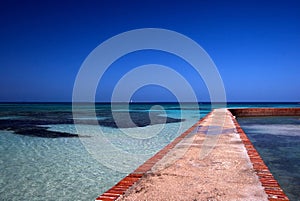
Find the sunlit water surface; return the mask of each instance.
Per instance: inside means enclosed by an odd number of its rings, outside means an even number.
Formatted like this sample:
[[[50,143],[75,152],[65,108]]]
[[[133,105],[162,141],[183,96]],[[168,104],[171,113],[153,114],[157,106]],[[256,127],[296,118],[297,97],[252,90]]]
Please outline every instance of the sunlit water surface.
[[[122,104],[115,109],[118,115],[129,112],[134,122],[139,127],[130,127],[126,119],[122,120],[121,124],[123,131],[117,127],[113,119],[109,104],[96,104],[96,118],[88,114],[89,108],[82,105],[82,115],[75,120],[81,122],[78,126],[81,132],[77,131],[73,123],[72,108],[71,104],[0,104],[0,200],[93,200],[157,152],[190,127],[211,110],[210,104],[199,104],[200,111],[191,104],[186,104],[181,107],[177,104],[160,104],[164,110],[152,106],[156,104],[133,104],[128,111]],[[99,136],[99,127],[102,133],[100,139],[104,139],[111,144],[114,150],[108,150],[95,146],[104,157],[94,157],[84,140]],[[295,172],[293,168],[300,164],[290,162],[289,158],[299,161],[299,152],[293,152],[277,160],[289,162],[280,164],[288,164],[285,172],[294,172],[294,177],[299,179],[299,171]],[[231,107],[300,107],[296,104],[270,104],[236,103],[227,105]],[[267,136],[269,142],[282,141],[282,135],[271,134]],[[287,137],[293,138],[287,143],[292,144],[299,144],[297,132]],[[275,148],[270,148],[280,155],[282,146]],[[265,128],[269,130],[277,130],[277,128]],[[125,155],[134,157],[126,159]],[[94,125],[95,120],[100,124]],[[262,140],[251,138],[257,141]]]
[[[300,199],[300,164],[300,116],[295,117],[258,117],[238,118],[239,123],[255,147],[274,176],[290,199],[296,201]]]

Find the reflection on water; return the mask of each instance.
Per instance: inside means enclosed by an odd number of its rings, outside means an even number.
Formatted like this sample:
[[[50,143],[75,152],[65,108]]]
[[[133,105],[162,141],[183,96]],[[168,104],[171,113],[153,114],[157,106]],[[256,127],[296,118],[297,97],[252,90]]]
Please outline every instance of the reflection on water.
[[[291,200],[298,200],[300,196],[300,121],[300,117],[242,117],[237,120],[260,154],[266,164],[290,199]]]

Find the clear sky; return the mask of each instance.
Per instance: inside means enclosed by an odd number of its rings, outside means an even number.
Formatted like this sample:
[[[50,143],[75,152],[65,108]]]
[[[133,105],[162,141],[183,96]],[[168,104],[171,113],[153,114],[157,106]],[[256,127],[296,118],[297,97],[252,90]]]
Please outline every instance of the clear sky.
[[[133,29],[153,27],[174,30],[187,36],[199,43],[207,52],[216,64],[224,83],[228,101],[300,101],[300,2],[287,0],[281,1],[163,1],[156,0],[150,1],[118,1],[110,0],[90,1],[42,0],[31,1],[1,0],[0,8],[0,101],[71,101],[74,81],[82,63],[89,53],[101,43],[114,35]],[[170,66],[177,70],[186,65],[183,61],[171,55],[156,51],[141,51],[123,57],[114,64],[101,82],[97,96],[97,101],[109,101],[114,85],[123,73],[131,67],[155,62]],[[148,86],[136,92],[135,99],[142,101],[172,101],[174,97],[166,90],[156,86]],[[205,86],[192,70],[183,70],[179,73],[184,75],[194,88],[200,101],[209,100]]]

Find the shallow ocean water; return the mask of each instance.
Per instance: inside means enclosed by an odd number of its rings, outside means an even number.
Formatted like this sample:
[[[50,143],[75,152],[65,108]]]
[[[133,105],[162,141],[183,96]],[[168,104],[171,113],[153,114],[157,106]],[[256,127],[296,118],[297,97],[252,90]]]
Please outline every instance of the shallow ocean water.
[[[112,185],[125,175],[109,169],[91,157],[86,151],[78,138],[44,138],[16,135],[9,131],[0,131],[0,151],[1,155],[0,164],[1,168],[0,187],[0,194],[1,200],[93,200],[101,191],[109,185]]]
[[[177,104],[169,103],[160,104],[165,110],[153,106],[157,104],[132,104],[129,111],[133,121],[138,127],[132,126],[123,116],[128,110],[121,105],[114,109],[121,118],[121,128],[119,128],[114,121],[109,104],[96,104],[97,118],[90,115],[88,106],[82,105],[80,117],[75,120],[79,123],[76,129],[73,123],[72,105],[68,103],[40,104],[0,104],[0,200],[93,200],[137,167],[195,123],[212,109],[210,104],[199,104],[201,112],[191,104],[184,104],[182,108]],[[240,104],[236,103],[228,105],[231,107],[300,107],[296,104]],[[99,143],[99,135],[101,141],[110,143]]]
[[[0,194],[1,200],[93,200],[98,196],[136,168],[200,119],[199,111],[188,105],[180,110],[176,104],[164,105],[164,111],[151,109],[151,104],[139,104],[132,107],[129,113],[140,127],[129,127],[126,123],[122,129],[116,128],[108,104],[100,104],[96,106],[97,120],[100,125],[94,125],[95,118],[89,116],[88,108],[82,106],[83,115],[78,119],[81,124],[77,125],[81,131],[76,130],[72,120],[71,104],[0,104]],[[99,132],[100,127],[102,132],[101,137],[109,142],[114,150],[105,148],[105,144],[96,147],[91,151],[85,141],[99,144]],[[122,110],[122,104],[116,112],[121,115],[129,110]],[[211,108],[201,111],[201,116],[205,115]],[[152,123],[148,118],[152,115]],[[166,124],[161,120],[167,120]]]
[[[253,144],[274,176],[290,199],[291,201],[295,200],[299,200],[300,194],[300,120],[300,116],[295,117],[250,117],[238,118],[239,123]]]

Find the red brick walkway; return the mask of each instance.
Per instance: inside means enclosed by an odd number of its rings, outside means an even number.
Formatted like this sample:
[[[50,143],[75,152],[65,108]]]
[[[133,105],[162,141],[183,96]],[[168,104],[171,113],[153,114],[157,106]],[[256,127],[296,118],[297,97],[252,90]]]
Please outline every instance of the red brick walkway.
[[[249,157],[253,165],[253,169],[254,169],[259,179],[262,184],[267,195],[268,195],[268,199],[271,201],[285,201],[289,200],[288,198],[279,185],[277,181],[269,170],[249,139],[243,130],[238,123],[236,119],[232,116],[232,118],[238,133],[239,133],[240,137],[243,142],[246,149]]]
[[[127,176],[110,189],[95,199],[97,200],[108,201],[112,201],[118,199],[122,195],[132,186],[151,170],[152,167],[159,161],[172,149],[180,142],[190,133],[194,130],[200,125],[202,125],[201,132],[203,132],[203,129],[207,129],[210,127],[204,125],[211,121],[211,115],[217,115],[216,109],[209,114],[198,122],[193,126],[160,151],[138,168],[132,173]],[[226,110],[226,119],[228,117],[232,120],[224,122],[223,120],[223,125],[219,125],[225,128],[229,126],[227,124],[233,123],[246,149],[251,162],[252,162],[254,171],[255,171],[268,197],[268,200],[274,201],[278,201],[289,200],[285,194],[280,187],[278,183],[274,178],[254,147],[234,117],[229,110]],[[226,128],[222,131],[226,132]]]

